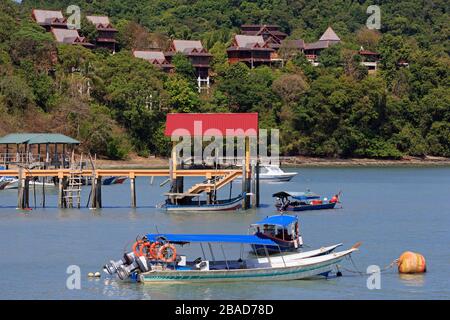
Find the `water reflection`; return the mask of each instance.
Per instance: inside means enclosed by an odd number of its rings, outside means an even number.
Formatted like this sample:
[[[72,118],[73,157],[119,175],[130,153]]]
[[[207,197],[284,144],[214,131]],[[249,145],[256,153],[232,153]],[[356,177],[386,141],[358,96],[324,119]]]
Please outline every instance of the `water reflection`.
[[[423,274],[399,274],[399,277],[402,283],[407,286],[414,287],[423,287],[425,284],[425,275]]]
[[[103,201],[104,209],[92,210],[85,208],[90,188],[83,188],[82,209],[62,210],[57,208],[57,192],[46,192],[46,208],[24,212],[16,210],[17,192],[0,191],[0,250],[0,266],[4,274],[20,274],[21,282],[12,276],[0,277],[0,287],[9,289],[1,291],[0,298],[9,299],[206,299],[374,299],[442,298],[450,296],[450,279],[447,275],[449,257],[448,252],[450,216],[450,201],[411,201],[411,199],[446,199],[450,182],[450,168],[329,168],[304,169],[288,184],[263,184],[261,188],[261,201],[266,206],[247,212],[200,213],[168,213],[153,206],[164,200],[163,194],[168,187],[160,188],[158,182],[151,186],[146,179],[137,179],[138,209],[126,207],[130,201],[129,184],[104,187]],[[358,241],[365,243],[353,257],[357,266],[382,265],[394,259],[407,247],[423,253],[433,264],[433,270],[425,275],[399,275],[394,271],[382,275],[382,290],[368,290],[366,284],[367,278],[345,272],[343,277],[326,280],[240,283],[216,283],[159,285],[128,283],[102,276],[101,280],[82,278],[82,290],[66,290],[66,266],[77,263],[84,271],[98,270],[111,259],[119,259],[135,240],[136,236],[154,232],[171,233],[221,233],[246,234],[250,224],[276,212],[274,208],[272,194],[283,189],[302,191],[308,188],[326,196],[342,189],[345,194],[343,209],[319,212],[299,213],[302,234],[307,245],[312,248],[343,242],[346,249]],[[184,246],[180,251],[193,259],[203,255],[200,245]],[[240,246],[223,246],[229,258],[240,256]],[[222,256],[220,247],[215,246],[213,251]],[[345,260],[344,266],[353,269],[352,265]],[[205,253],[209,259],[209,251],[205,246]],[[188,179],[186,186],[194,181]],[[37,203],[41,200],[38,194]]]

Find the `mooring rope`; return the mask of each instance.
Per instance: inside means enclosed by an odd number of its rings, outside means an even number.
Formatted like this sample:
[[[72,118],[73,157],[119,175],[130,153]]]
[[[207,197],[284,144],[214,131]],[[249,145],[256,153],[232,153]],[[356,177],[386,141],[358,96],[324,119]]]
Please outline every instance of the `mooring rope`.
[[[351,273],[354,273],[362,276],[366,276],[370,274],[371,273],[364,272],[360,270],[361,269],[357,267],[354,261],[350,255],[348,258],[351,262],[355,270],[349,269],[341,265],[337,265],[338,269],[341,269]],[[391,262],[391,263],[380,269],[380,273],[386,272],[387,271],[392,268],[397,264],[398,260],[399,259],[396,259]]]

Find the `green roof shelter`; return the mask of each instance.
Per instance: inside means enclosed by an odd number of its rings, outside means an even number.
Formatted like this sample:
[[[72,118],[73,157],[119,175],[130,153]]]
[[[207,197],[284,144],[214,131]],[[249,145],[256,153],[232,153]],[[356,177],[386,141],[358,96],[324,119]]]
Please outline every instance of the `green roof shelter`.
[[[7,166],[10,164],[24,164],[39,163],[44,165],[44,167],[52,166],[59,167],[62,165],[64,168],[68,162],[66,159],[66,151],[67,147],[74,147],[80,144],[80,142],[72,138],[62,134],[46,133],[13,133],[0,138],[0,146],[3,147],[3,152],[0,153],[0,162]],[[58,153],[58,145],[62,145],[62,153]],[[15,145],[17,147],[14,153],[10,147]],[[42,146],[44,147],[45,153],[41,155]]]

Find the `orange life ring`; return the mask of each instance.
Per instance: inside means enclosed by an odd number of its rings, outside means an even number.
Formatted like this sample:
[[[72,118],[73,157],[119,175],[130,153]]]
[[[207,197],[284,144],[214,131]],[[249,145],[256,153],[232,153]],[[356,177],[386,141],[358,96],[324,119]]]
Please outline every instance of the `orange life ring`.
[[[136,257],[144,256],[143,249],[148,243],[147,241],[142,240],[138,240],[133,244],[132,249],[133,252]]]
[[[158,253],[162,244],[162,243],[158,242],[153,242],[150,246],[148,251],[149,257],[149,258],[153,259],[157,259],[158,257]]]
[[[177,254],[175,246],[172,244],[168,243],[164,245],[159,249],[158,258],[158,259],[164,262],[169,263],[173,262],[176,260]],[[169,248],[172,252],[171,256],[167,257],[168,251]]]
[[[150,257],[150,249],[151,245],[150,242],[146,241],[140,247],[139,252],[139,256],[145,256]],[[145,253],[144,250],[144,249],[146,249]]]

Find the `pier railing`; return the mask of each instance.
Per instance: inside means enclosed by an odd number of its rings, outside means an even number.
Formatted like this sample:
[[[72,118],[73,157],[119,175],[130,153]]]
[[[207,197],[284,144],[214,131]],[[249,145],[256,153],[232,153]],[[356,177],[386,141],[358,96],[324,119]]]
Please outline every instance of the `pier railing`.
[[[179,177],[194,177],[196,176],[205,177],[209,179],[214,176],[222,176],[235,173],[238,175],[241,174],[241,170],[216,169],[186,170],[177,170],[173,173],[168,169],[98,169],[94,170],[86,169],[81,171],[80,175],[88,177],[127,177],[131,178],[138,177],[156,177],[160,176],[164,177],[168,176]],[[59,169],[37,170],[32,169],[30,170],[24,170],[23,173],[24,177],[56,177],[60,178],[69,177],[71,173],[70,169]],[[15,169],[13,170],[0,170],[0,176],[19,176],[19,170]]]

